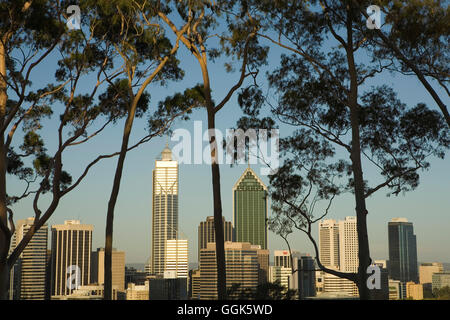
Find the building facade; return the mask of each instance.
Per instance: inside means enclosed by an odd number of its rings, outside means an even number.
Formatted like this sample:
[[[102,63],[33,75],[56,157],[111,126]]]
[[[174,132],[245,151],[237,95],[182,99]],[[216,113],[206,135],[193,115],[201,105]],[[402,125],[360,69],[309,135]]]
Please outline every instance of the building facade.
[[[52,252],[51,291],[52,300],[58,296],[65,296],[70,294],[80,286],[88,285],[90,282],[91,262],[92,240],[93,225],[81,224],[79,220],[66,220],[63,225],[52,225]]]
[[[152,209],[152,235],[151,258],[151,273],[154,275],[160,275],[164,274],[165,268],[166,246],[168,240],[176,240],[178,236],[178,162],[172,159],[172,152],[167,146],[162,152],[161,160],[156,160],[153,172]]]
[[[443,265],[444,264],[436,262],[432,262],[434,263],[422,263],[419,267],[419,282],[422,284],[431,284],[432,282],[432,275],[435,273],[440,273],[444,271]]]
[[[416,237],[414,234],[413,225],[404,218],[393,218],[388,224],[389,259],[390,266],[389,271],[389,275],[391,279],[398,280],[405,283],[411,281],[417,283],[419,283],[417,254]]]
[[[307,255],[303,255],[299,256],[293,256],[292,260],[294,273],[291,274],[289,278],[289,289],[297,290],[299,299],[304,299],[308,297],[312,297],[316,296],[316,276],[315,264],[314,260],[311,256]]]
[[[254,245],[260,245],[262,249],[267,249],[267,228],[268,206],[268,196],[267,187],[250,167],[248,167],[233,187],[233,223],[235,230],[235,241],[240,242],[248,242]]]
[[[330,268],[339,268],[339,226],[336,221],[331,219],[320,221],[319,226],[319,255],[320,261],[323,266]]]
[[[440,273],[434,273],[432,276],[432,291],[441,289],[444,287],[449,286],[450,288],[450,272],[442,272]]]
[[[166,240],[165,265],[165,272],[174,272],[176,278],[188,278],[188,239],[173,239],[171,240]]]
[[[215,238],[214,217],[212,216],[208,216],[205,221],[200,222],[198,229],[198,262],[200,259],[200,250],[206,248],[208,243],[215,242]],[[234,238],[233,233],[234,233],[232,223],[228,221],[225,221],[225,217],[221,220],[223,221],[224,237],[224,241],[229,241],[233,242]]]
[[[225,254],[226,276],[227,290],[239,285],[238,293],[244,291],[255,291],[258,285],[259,270],[258,257],[258,250],[249,243],[231,242],[225,242]],[[201,250],[200,263],[200,289],[199,295],[202,300],[217,300],[217,276],[216,253],[215,243],[208,243],[207,248]]]
[[[10,299],[31,300],[45,300],[46,282],[47,257],[48,227],[45,223],[33,236],[29,243],[22,252],[11,272],[10,281]],[[13,236],[11,244],[11,250],[17,246],[34,223],[34,218],[26,218],[28,219],[18,220],[16,224],[16,230]]]
[[[112,254],[112,288],[120,292],[125,292],[125,252],[113,249]],[[105,253],[104,248],[98,248],[96,252],[92,252],[91,259],[91,264],[92,268],[91,273],[91,283],[101,285],[105,284],[104,283]]]

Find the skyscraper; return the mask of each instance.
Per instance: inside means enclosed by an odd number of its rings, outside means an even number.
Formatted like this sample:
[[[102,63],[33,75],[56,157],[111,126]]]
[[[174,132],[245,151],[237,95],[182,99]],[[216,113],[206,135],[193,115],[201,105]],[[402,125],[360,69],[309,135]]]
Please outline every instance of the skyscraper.
[[[319,222],[319,255],[320,261],[323,266],[331,268],[338,268],[340,263],[339,258],[339,226],[335,220],[328,219]]]
[[[51,297],[70,295],[77,285],[82,286],[89,284],[90,280],[92,242],[93,225],[81,224],[79,220],[66,220],[63,225],[52,225],[52,259],[51,286]]]
[[[24,300],[44,300],[45,296],[45,288],[47,256],[48,226],[45,224],[35,233],[30,241],[21,254],[11,273],[10,298]],[[16,222],[16,230],[13,236],[11,246],[11,250],[17,246],[34,223],[34,218],[27,218]]]
[[[249,242],[254,245],[260,245],[262,249],[267,249],[267,227],[268,205],[268,195],[267,188],[261,180],[252,169],[248,167],[233,187],[233,215],[235,231],[235,241],[240,242]]]
[[[356,224],[356,217],[346,217],[345,220],[336,222],[335,220],[324,220],[319,223],[319,255],[322,264],[326,267],[344,272],[357,272],[359,263],[358,254],[358,244]],[[323,292],[342,293],[352,296],[358,296],[358,289],[355,283],[346,279],[342,279],[332,275],[324,273],[323,278]]]
[[[205,221],[200,222],[198,229],[198,262],[200,258],[200,250],[206,248],[208,243],[213,242],[215,243],[215,238],[214,217],[212,216],[208,216]],[[223,217],[224,241],[234,241],[233,236],[233,230],[232,223],[224,220],[226,219]]]
[[[416,240],[413,229],[413,224],[405,218],[393,218],[388,224],[389,259],[390,266],[389,271],[391,279],[398,280],[404,283],[412,281],[416,283],[419,283]]]
[[[357,272],[359,267],[358,250],[358,245],[357,224],[356,217],[352,216],[353,217],[347,217],[343,220],[339,221],[339,267],[341,271],[346,272]]]
[[[156,160],[153,172],[152,209],[152,235],[151,258],[151,271],[153,275],[163,275],[165,270],[166,244],[168,240],[176,240],[178,237],[178,162],[172,159],[172,152],[167,146],[162,152],[161,160]]]

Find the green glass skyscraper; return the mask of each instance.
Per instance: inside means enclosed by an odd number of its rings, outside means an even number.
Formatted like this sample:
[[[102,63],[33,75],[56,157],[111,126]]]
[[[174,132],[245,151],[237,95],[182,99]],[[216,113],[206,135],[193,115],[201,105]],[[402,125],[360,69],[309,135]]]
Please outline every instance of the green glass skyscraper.
[[[253,170],[249,167],[244,172],[233,188],[233,216],[235,231],[235,242],[249,242],[253,245],[260,245],[262,249],[267,249],[267,235],[268,195],[267,188]]]

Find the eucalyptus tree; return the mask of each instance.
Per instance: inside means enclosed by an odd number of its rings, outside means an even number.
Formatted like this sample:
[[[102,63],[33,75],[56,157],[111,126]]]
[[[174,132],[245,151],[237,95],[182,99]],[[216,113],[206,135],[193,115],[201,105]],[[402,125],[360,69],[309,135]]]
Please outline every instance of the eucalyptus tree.
[[[450,142],[448,129],[441,115],[420,103],[414,106],[407,106],[399,100],[395,91],[387,85],[369,86],[369,80],[382,74],[392,64],[381,59],[366,59],[367,51],[361,25],[366,25],[366,17],[360,13],[360,6],[370,5],[364,0],[357,6],[351,1],[255,1],[250,4],[252,12],[257,12],[261,26],[258,36],[287,50],[288,54],[282,54],[279,67],[268,75],[269,86],[273,89],[268,97],[264,97],[260,88],[241,91],[241,103],[245,112],[253,117],[240,122],[241,127],[257,121],[253,118],[267,105],[279,123],[295,128],[294,133],[280,142],[286,158],[285,163],[271,179],[274,212],[279,215],[272,228],[287,237],[295,228],[304,232],[315,246],[317,264],[324,271],[352,281],[357,285],[361,299],[370,299],[370,293],[366,284],[368,276],[366,271],[371,262],[367,229],[367,214],[366,198],[385,187],[394,195],[414,189],[419,185],[419,170],[429,169],[428,156],[443,158]],[[347,273],[329,269],[321,263],[317,247],[311,232],[312,225],[327,214],[334,198],[340,194],[349,191],[354,194],[357,222],[359,267],[357,272]],[[379,182],[373,185],[364,179],[363,164],[372,166],[379,174]],[[325,202],[318,218],[316,204],[320,201]],[[342,154],[347,155],[350,160],[338,159]],[[252,105],[251,101],[260,101]]]
[[[359,31],[364,34],[365,38],[364,46],[371,52],[375,60],[382,60],[391,62],[388,69],[394,72],[410,76],[415,76],[429,93],[443,114],[448,125],[450,126],[450,115],[445,102],[449,100],[450,94],[448,84],[450,77],[450,38],[450,9],[447,1],[436,0],[428,1],[406,1],[379,0],[371,2],[372,7],[380,10],[380,25],[375,28],[370,29],[365,26],[361,25]],[[373,19],[373,15],[368,13],[367,3],[363,3],[359,1],[354,1],[355,6],[358,6],[364,19]],[[440,87],[444,91],[441,95],[437,89]]]
[[[114,213],[118,195],[131,133],[135,118],[143,116],[149,105],[150,95],[146,90],[152,83],[163,85],[172,80],[180,80],[184,73],[178,66],[179,62],[175,55],[179,47],[179,39],[186,31],[192,20],[187,20],[177,33],[173,44],[165,35],[164,22],[161,23],[159,15],[169,15],[175,5],[179,5],[180,1],[135,1],[110,0],[106,1],[93,1],[86,4],[86,11],[93,13],[97,32],[94,36],[112,46],[122,62],[121,68],[123,77],[118,78],[115,82],[110,81],[108,89],[100,98],[100,105],[106,108],[114,104],[126,111],[120,151],[117,163],[107,211],[105,237],[105,264],[104,299],[112,300],[112,254]],[[161,134],[167,130],[175,115],[159,117],[159,128],[154,127],[155,119],[151,120],[155,131],[151,131],[153,137],[155,132]],[[146,141],[151,140],[149,136]]]
[[[222,147],[217,140],[216,133],[217,114],[227,105],[237,90],[243,86],[248,78],[255,82],[259,67],[266,62],[268,47],[261,47],[256,36],[258,25],[246,8],[246,1],[209,1],[200,0],[191,2],[189,6],[183,3],[177,6],[178,18],[185,22],[192,21],[185,35],[180,36],[180,40],[197,63],[202,76],[199,84],[164,100],[160,105],[161,112],[181,110],[187,105],[206,109],[211,159],[215,235],[218,283],[218,298],[221,300],[226,298],[226,279],[225,256],[222,216],[222,207],[219,164],[218,159],[218,148]],[[210,65],[224,60],[224,73],[234,71],[234,64],[238,63],[238,75],[234,84],[225,90],[226,94],[216,103],[212,96],[213,87],[221,86],[220,80],[211,78]],[[161,14],[161,17],[175,34],[179,34],[180,30],[167,15]]]

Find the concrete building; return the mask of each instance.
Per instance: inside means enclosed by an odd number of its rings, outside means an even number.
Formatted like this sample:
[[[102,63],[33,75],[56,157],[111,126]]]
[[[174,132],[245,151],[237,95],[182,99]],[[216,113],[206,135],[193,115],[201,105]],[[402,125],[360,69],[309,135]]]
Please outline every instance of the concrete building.
[[[200,249],[206,249],[208,243],[215,243],[215,239],[214,216],[208,216],[205,221],[200,222],[198,229],[198,262],[200,259]],[[223,218],[222,220],[224,233],[224,241],[229,241],[234,242],[234,235],[233,237],[234,232],[233,227],[231,222],[227,221]]]
[[[128,286],[126,290],[126,300],[149,300],[149,281],[145,281],[144,285],[137,285],[133,283],[128,283]]]
[[[152,226],[151,263],[152,269],[151,273],[154,275],[160,275],[164,274],[166,264],[165,263],[167,240],[174,240],[178,239],[178,192],[179,188],[178,167],[178,162],[172,159],[172,152],[167,146],[162,152],[161,160],[156,160],[153,172],[152,211]]]
[[[423,285],[421,284],[417,284],[411,281],[406,283],[406,298],[408,299],[419,300],[423,300]]]
[[[47,254],[48,232],[48,227],[45,223],[34,235],[19,257],[10,274],[10,286],[9,295],[10,299],[31,300],[44,300],[45,296],[46,284]],[[11,251],[20,243],[25,235],[30,229],[34,223],[34,217],[21,220],[17,220],[16,227],[11,243]]]
[[[248,242],[253,245],[260,245],[262,249],[267,249],[267,229],[268,207],[268,189],[262,181],[250,167],[248,167],[233,187],[233,223],[235,230],[235,241],[243,243]]]
[[[141,270],[137,270],[136,268],[125,266],[125,287],[128,288],[128,283],[133,283],[137,285],[144,285],[147,278],[149,277],[146,272]]]
[[[81,224],[79,220],[66,220],[63,225],[52,225],[52,244],[51,249],[52,253],[51,292],[51,299],[55,299],[59,296],[69,295],[80,286],[84,286],[90,283],[91,262],[92,240],[93,225]]]
[[[123,292],[125,291],[125,251],[118,251],[115,249],[113,249],[112,254],[112,288],[118,291]],[[91,275],[91,283],[96,283],[100,285],[104,284],[105,253],[104,248],[98,248],[96,252],[92,252],[91,259],[91,268],[92,266]]]
[[[356,217],[347,217],[343,220],[338,222],[339,228],[339,267],[340,271],[345,272],[357,272],[359,264],[358,253],[358,241],[357,226]]]
[[[405,283],[412,281],[416,283],[419,283],[417,254],[416,237],[414,234],[413,224],[405,218],[393,218],[388,224],[389,259],[390,266],[389,270],[391,279],[398,280]]]
[[[450,288],[450,272],[442,272],[440,273],[434,273],[432,276],[432,290],[438,290],[444,287],[449,286]]]
[[[231,242],[225,242],[225,254],[226,276],[227,288],[230,289],[236,285],[239,285],[241,290],[255,291],[258,285],[259,268],[258,259],[258,250],[249,243]],[[208,243],[206,249],[201,249],[200,262],[200,299],[205,300],[217,300],[217,277],[216,254],[216,248],[215,243]]]

